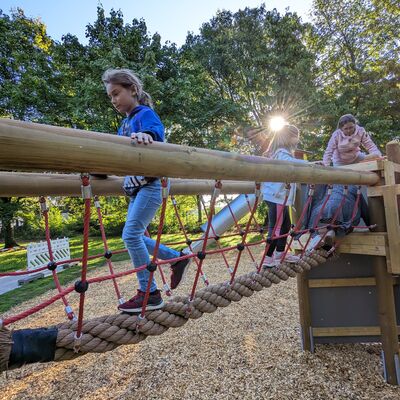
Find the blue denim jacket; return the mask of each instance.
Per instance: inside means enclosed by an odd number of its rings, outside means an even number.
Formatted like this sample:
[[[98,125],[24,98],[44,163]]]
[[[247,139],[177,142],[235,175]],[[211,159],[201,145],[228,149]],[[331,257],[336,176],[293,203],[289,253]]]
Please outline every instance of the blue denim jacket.
[[[286,183],[280,182],[263,182],[261,188],[263,196],[263,200],[272,202],[278,204],[283,204],[286,196],[286,188],[285,190]],[[284,148],[278,148],[271,159],[289,161],[303,163],[309,163],[305,160],[297,159],[293,156],[291,152]],[[287,205],[293,205],[295,199],[296,185],[291,182],[291,186],[286,204]]]

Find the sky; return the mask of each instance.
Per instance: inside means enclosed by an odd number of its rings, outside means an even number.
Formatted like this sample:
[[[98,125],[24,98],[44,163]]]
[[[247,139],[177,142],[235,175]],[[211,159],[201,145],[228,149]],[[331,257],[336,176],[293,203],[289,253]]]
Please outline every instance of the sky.
[[[46,25],[48,35],[57,40],[61,40],[62,35],[69,33],[76,35],[83,44],[87,43],[85,36],[86,24],[95,22],[97,6],[101,3],[105,9],[107,16],[112,8],[116,10],[121,9],[124,16],[124,22],[128,23],[135,18],[145,20],[148,30],[152,34],[158,32],[161,36],[162,42],[169,41],[181,46],[185,41],[188,31],[198,33],[202,23],[207,22],[216,14],[217,10],[229,10],[234,12],[245,7],[256,7],[262,4],[263,0],[129,0],[77,0],[68,0],[61,2],[54,0],[0,0],[0,8],[5,14],[10,14],[10,9],[20,7],[28,17],[39,18]],[[313,0],[264,0],[267,9],[275,8],[283,14],[288,6],[290,11],[297,12],[304,21],[310,20],[308,15]]]

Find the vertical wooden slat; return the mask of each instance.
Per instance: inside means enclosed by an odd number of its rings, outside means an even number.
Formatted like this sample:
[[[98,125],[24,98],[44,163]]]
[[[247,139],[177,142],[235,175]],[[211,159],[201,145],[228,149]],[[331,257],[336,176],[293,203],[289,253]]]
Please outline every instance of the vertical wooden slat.
[[[300,329],[301,329],[303,350],[308,351],[312,351],[312,343],[310,334],[311,320],[311,311],[309,295],[309,287],[308,282],[309,280],[307,271],[305,271],[297,275],[297,284],[299,307]],[[301,189],[300,185],[297,185],[296,190],[295,208],[292,211],[292,223],[296,224],[301,214],[302,207],[301,194]]]
[[[374,272],[376,281],[378,308],[378,315],[381,332],[381,338],[384,355],[384,365],[387,382],[391,384],[400,384],[397,380],[395,356],[399,354],[399,347],[397,329],[395,304],[393,287],[392,282],[392,276],[388,271],[388,266],[384,257],[374,257]],[[377,231],[385,231],[388,220],[385,216],[385,210],[382,197],[373,197],[369,199],[369,207],[371,223],[378,225]],[[387,171],[387,178],[392,184],[394,178],[389,176],[389,171]],[[395,156],[400,155],[397,149],[390,154]],[[400,159],[390,159],[388,160],[399,163]],[[391,256],[390,269],[393,261]],[[400,252],[394,256],[400,257]],[[395,207],[397,210],[397,201]],[[389,248],[391,243],[389,239]]]
[[[388,237],[389,250],[390,264],[388,264],[388,272],[390,273],[400,275],[400,233],[399,216],[398,203],[396,189],[394,186],[382,186],[384,207],[385,211],[386,229],[388,234],[387,239]]]
[[[302,334],[303,350],[308,351],[312,351],[310,330],[311,324],[311,312],[309,294],[308,277],[308,273],[309,272],[305,271],[297,275],[297,286],[299,302],[299,311],[301,334]]]

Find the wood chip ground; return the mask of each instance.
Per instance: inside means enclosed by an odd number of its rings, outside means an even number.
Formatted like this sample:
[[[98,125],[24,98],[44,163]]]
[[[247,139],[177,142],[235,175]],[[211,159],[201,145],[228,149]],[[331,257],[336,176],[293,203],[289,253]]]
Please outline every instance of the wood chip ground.
[[[379,344],[357,345],[318,345],[315,354],[303,352],[300,344],[296,280],[290,279],[253,295],[194,321],[189,321],[184,327],[170,330],[160,336],[149,338],[137,345],[123,346],[109,353],[85,355],[77,359],[65,362],[29,365],[0,375],[0,399],[8,400],[37,399],[85,399],[90,400],[123,399],[189,399],[277,399],[281,400],[320,399],[359,399],[400,400],[400,389],[385,383],[383,379]],[[108,282],[90,285],[86,301],[85,319],[116,312],[116,298],[112,284]],[[14,325],[15,329],[47,326],[61,322],[64,317],[62,304],[59,302]],[[217,255],[206,258],[205,270],[212,283],[227,281],[228,273],[221,258]],[[136,286],[135,277],[131,276],[118,280],[125,298],[132,296]],[[54,292],[50,292],[13,309],[7,315],[15,314],[51,296]],[[193,263],[185,282],[176,293],[189,293],[194,276]],[[238,274],[242,274],[254,268],[245,253]],[[128,262],[115,263],[117,272],[131,267]],[[73,294],[68,297],[77,311],[77,296]],[[96,271],[98,276],[108,272],[105,266]],[[30,290],[28,285],[20,290]]]

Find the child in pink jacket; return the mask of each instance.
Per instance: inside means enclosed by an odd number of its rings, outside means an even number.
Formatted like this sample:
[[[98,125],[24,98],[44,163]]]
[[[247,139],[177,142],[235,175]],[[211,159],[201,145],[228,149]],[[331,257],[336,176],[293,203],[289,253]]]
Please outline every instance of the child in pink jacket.
[[[359,126],[354,116],[350,114],[341,116],[338,122],[338,129],[334,131],[325,151],[323,158],[323,165],[330,166],[332,161],[334,166],[346,165],[359,162],[365,160],[370,160],[378,158],[382,156],[380,151],[364,128]],[[367,155],[361,151],[360,146],[364,147],[369,154]]]

